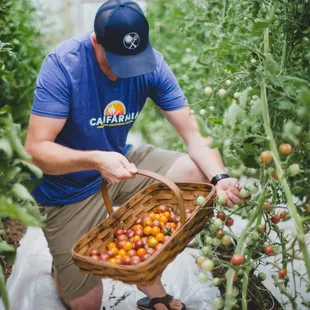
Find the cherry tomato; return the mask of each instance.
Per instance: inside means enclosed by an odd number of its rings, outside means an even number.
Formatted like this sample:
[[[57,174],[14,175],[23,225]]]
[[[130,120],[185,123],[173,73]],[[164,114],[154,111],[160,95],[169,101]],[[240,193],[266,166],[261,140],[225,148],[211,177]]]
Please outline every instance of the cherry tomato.
[[[166,225],[168,227],[176,229],[174,228],[176,228],[176,224],[172,222],[168,222]]]
[[[240,265],[244,263],[244,257],[242,255],[238,254],[234,254],[231,259],[231,263],[234,265]]]
[[[144,219],[143,222],[143,226],[145,227],[149,227],[153,226],[153,220],[150,218],[146,219]]]
[[[221,242],[224,246],[228,246],[233,243],[232,242],[232,241],[230,236],[226,235],[224,235],[221,240]]]
[[[136,265],[140,263],[141,262],[141,258],[138,256],[135,256],[131,257],[130,265]]]
[[[219,239],[220,239],[225,235],[225,231],[224,230],[220,230],[216,233],[216,237]]]
[[[127,243],[126,241],[123,247],[124,250],[129,251],[132,249],[133,249],[133,244],[131,242],[127,241]]]
[[[208,274],[202,271],[199,271],[198,276],[198,280],[202,283],[206,283],[208,280],[209,279]]]
[[[116,230],[114,235],[116,236],[114,237],[118,237],[119,235],[123,235],[124,234],[124,230],[122,229],[118,229]]]
[[[142,218],[137,218],[134,223],[134,224],[138,225],[139,223],[141,226],[142,222]]]
[[[270,151],[265,151],[261,153],[260,156],[260,161],[263,163],[267,164],[271,162],[272,162],[273,158],[272,152]]]
[[[89,256],[96,255],[100,256],[98,255],[100,255],[100,251],[97,249],[91,249],[89,253]]]
[[[130,265],[131,259],[131,257],[127,256],[126,256],[122,258],[122,264],[125,265]]]
[[[152,232],[152,227],[148,226],[144,227],[143,231],[144,235],[149,236]]]
[[[100,254],[100,260],[104,261],[108,261],[110,259],[110,255],[106,252],[104,252]]]
[[[306,203],[303,207],[306,212],[310,212],[310,203]]]
[[[142,248],[140,248],[137,250],[137,254],[140,258],[141,257],[146,254],[146,249]]]
[[[287,270],[284,268],[283,268],[279,270],[278,273],[279,277],[284,278],[285,278],[287,274]]]
[[[91,255],[90,258],[94,260],[100,260],[100,257],[97,255]]]
[[[118,264],[118,260],[116,258],[112,258],[108,260],[109,263],[114,264]]]
[[[171,237],[169,236],[165,236],[163,240],[162,239],[162,243],[166,243]]]
[[[122,249],[123,248],[125,243],[126,243],[126,240],[122,240],[124,241],[118,241],[117,244],[117,248]]]
[[[127,236],[124,234],[119,234],[117,237],[118,240],[121,241],[127,241],[128,240],[128,236]]]
[[[111,248],[116,248],[116,244],[114,242],[110,242],[108,245],[108,249],[111,250],[113,249]]]
[[[222,211],[217,214],[217,218],[221,219],[223,222],[225,221],[226,217],[226,213]]]
[[[156,252],[155,249],[151,248],[147,248],[149,249],[146,249],[147,254],[152,255]]]
[[[144,248],[144,244],[142,240],[137,240],[134,244],[134,249],[137,250],[141,248]]]
[[[118,250],[115,246],[114,248],[110,248],[112,249],[108,251],[110,252],[108,252],[111,257],[116,257],[114,256],[118,255]]]
[[[274,254],[273,253],[273,247],[269,245],[266,245],[264,248],[265,253],[268,255]]]
[[[141,237],[137,235],[136,234],[133,238],[133,242],[140,240],[141,240]]]
[[[126,250],[122,249],[121,248],[118,252],[118,255],[121,257],[123,257],[127,255],[127,254]]]
[[[151,230],[151,234],[155,237],[159,232],[160,234],[161,230],[159,227],[152,227]]]
[[[155,213],[153,212],[151,212],[148,214],[151,219],[154,220]]]
[[[156,250],[154,251],[156,251],[160,250],[163,245],[162,243],[158,243],[154,249]]]
[[[199,268],[201,268],[202,263],[207,259],[203,256],[198,256],[200,257],[197,257],[195,261]]]
[[[230,217],[226,220],[225,224],[228,228],[229,227],[233,226],[234,222],[234,219]]]
[[[133,230],[127,230],[126,233],[125,233],[128,238],[130,238],[134,237],[135,233]]]
[[[221,194],[217,196],[217,201],[220,205],[225,206],[227,201],[227,200],[226,196],[225,196]]]
[[[293,177],[299,174],[300,172],[300,166],[297,164],[293,164],[289,166],[287,170],[287,174],[291,177]]]
[[[266,213],[270,213],[272,209],[271,207],[271,203],[269,201],[265,201],[264,204],[264,209]]]
[[[168,211],[168,207],[164,205],[159,205],[157,209],[158,211],[158,213],[163,213],[167,211]]]
[[[286,219],[287,213],[287,211],[282,211],[279,215],[282,220]]]
[[[277,224],[281,221],[281,217],[279,215],[273,214],[275,215],[272,215],[271,219],[272,223]]]
[[[135,235],[142,237],[143,237],[144,234],[142,229],[138,229],[135,231]]]
[[[243,188],[239,191],[241,192],[239,193],[241,198],[244,199],[248,198],[251,194],[250,195],[250,191],[245,188]]]
[[[151,237],[150,239],[149,237],[148,244],[151,248],[155,248],[157,246],[158,242],[158,241],[155,237]]]
[[[156,234],[156,239],[160,242],[162,242],[164,240],[165,236],[163,233],[160,233]]]
[[[141,224],[137,224],[133,226],[132,229],[134,232],[137,230],[141,229],[142,231],[143,227]]]
[[[279,148],[279,152],[284,155],[287,155],[291,153],[292,151],[292,147],[291,145],[287,143],[284,143],[280,145]]]
[[[141,261],[143,262],[150,258],[151,256],[151,255],[147,253],[145,254],[141,257]]]
[[[266,226],[262,224],[260,226],[259,224],[256,228],[257,231],[261,233],[265,232],[266,228]]]
[[[127,252],[127,253],[129,257],[132,257],[136,255],[136,250],[132,249]]]

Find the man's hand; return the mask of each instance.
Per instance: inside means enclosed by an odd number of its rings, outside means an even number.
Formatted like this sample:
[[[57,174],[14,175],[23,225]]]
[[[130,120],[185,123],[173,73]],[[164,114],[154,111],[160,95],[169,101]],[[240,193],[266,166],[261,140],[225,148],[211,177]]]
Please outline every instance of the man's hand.
[[[240,191],[242,188],[239,184],[237,179],[233,178],[227,178],[219,181],[216,186],[217,194],[218,195],[224,195],[227,199],[227,206],[232,208],[235,204],[240,204],[241,200],[240,193]]]
[[[97,151],[94,157],[96,169],[99,170],[103,178],[110,184],[116,184],[128,179],[134,178],[138,171],[138,170],[133,163],[129,163],[127,159],[122,154],[115,152],[103,152]]]

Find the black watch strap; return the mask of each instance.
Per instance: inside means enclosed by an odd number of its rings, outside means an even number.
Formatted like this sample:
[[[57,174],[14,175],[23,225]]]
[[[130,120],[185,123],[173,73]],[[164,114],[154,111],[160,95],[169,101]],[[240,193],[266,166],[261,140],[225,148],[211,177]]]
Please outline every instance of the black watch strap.
[[[219,181],[223,179],[229,178],[229,175],[225,174],[218,174],[214,176],[211,181],[211,184],[215,186],[218,182]]]

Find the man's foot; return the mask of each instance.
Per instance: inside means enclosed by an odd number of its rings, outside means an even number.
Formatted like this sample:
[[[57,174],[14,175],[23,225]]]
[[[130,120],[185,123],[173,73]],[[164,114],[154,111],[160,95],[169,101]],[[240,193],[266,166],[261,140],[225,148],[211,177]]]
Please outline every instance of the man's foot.
[[[179,299],[175,299],[170,295],[167,294],[166,296],[150,299],[146,297],[139,300],[138,303],[138,308],[142,310],[149,310],[153,309],[158,310],[185,310],[187,306],[183,305]]]

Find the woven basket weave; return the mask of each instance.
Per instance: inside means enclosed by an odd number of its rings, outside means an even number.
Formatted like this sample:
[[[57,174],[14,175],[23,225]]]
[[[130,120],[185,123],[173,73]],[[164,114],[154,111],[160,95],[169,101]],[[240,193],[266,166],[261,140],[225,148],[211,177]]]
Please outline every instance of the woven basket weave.
[[[110,216],[94,228],[79,240],[72,248],[72,255],[73,259],[80,270],[103,278],[109,278],[121,281],[128,284],[137,284],[143,286],[148,286],[154,283],[157,276],[162,273],[165,268],[187,245],[204,226],[207,221],[213,216],[213,202],[215,195],[215,189],[213,185],[205,183],[174,183],[162,176],[153,172],[145,170],[140,170],[139,174],[153,178],[162,182],[150,185],[144,188],[114,212],[107,190],[106,184],[102,182],[102,194],[104,202]],[[103,252],[106,248],[108,243],[113,241],[113,237],[115,230],[119,228],[126,229],[130,228],[134,223],[135,219],[142,216],[156,208],[159,204],[163,204],[169,207],[179,208],[181,221],[182,225],[161,248],[147,260],[137,265],[115,265],[107,262],[94,260],[89,257],[89,253],[90,249],[98,249]],[[204,206],[197,208],[196,200],[198,196],[205,196],[206,202]],[[186,221],[185,208],[195,210]]]

